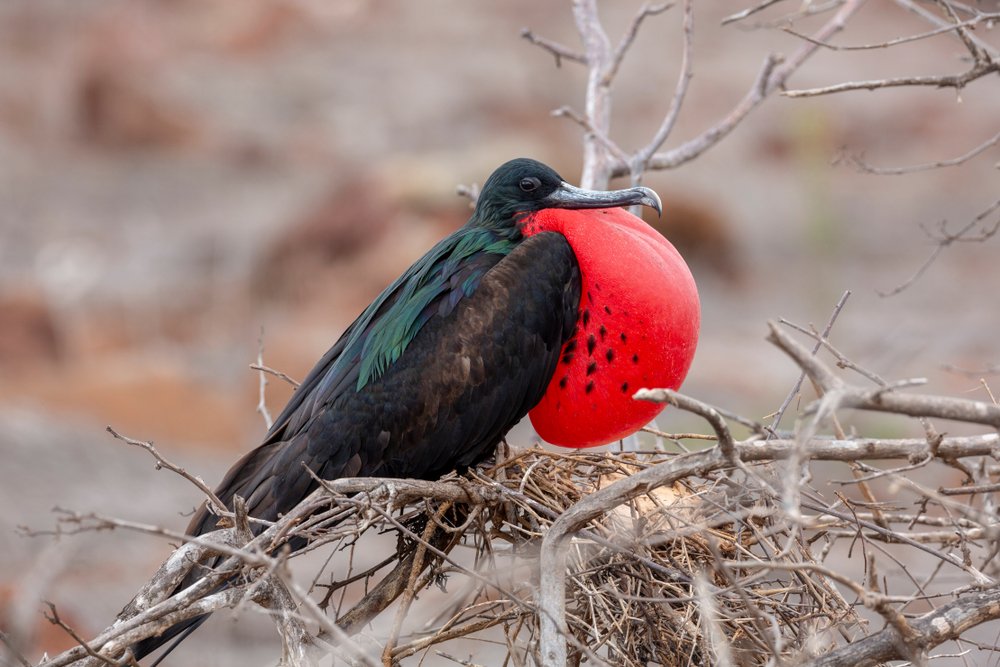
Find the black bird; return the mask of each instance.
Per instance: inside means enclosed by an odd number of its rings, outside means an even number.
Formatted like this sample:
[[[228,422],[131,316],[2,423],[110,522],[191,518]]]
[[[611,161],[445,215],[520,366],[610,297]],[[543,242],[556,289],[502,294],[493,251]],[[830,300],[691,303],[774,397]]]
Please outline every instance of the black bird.
[[[228,472],[215,493],[231,509],[235,495],[244,498],[250,516],[271,521],[290,510],[318,486],[302,467],[303,463],[322,479],[365,476],[435,479],[453,470],[463,470],[489,457],[502,437],[541,400],[553,376],[564,344],[574,335],[580,310],[581,271],[572,247],[563,234],[547,231],[526,235],[522,227],[526,216],[541,210],[602,208],[641,204],[661,209],[654,191],[641,187],[609,192],[587,191],[567,184],[554,170],[536,161],[522,158],[505,163],[487,179],[469,222],[433,247],[369,305],[304,379],[260,445],[240,459]],[[177,635],[193,631],[207,616],[189,620],[134,646],[134,656],[142,658]],[[186,530],[192,536],[216,530],[218,519],[202,505]]]

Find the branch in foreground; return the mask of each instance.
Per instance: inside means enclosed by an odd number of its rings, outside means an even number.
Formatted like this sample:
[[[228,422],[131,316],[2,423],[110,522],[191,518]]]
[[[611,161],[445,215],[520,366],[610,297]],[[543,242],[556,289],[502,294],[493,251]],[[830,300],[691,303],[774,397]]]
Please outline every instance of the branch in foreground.
[[[208,538],[195,539],[205,550],[225,555],[221,564],[199,582],[171,598],[161,599],[190,568],[199,551],[188,545],[175,554],[158,576],[170,581],[147,585],[114,625],[91,642],[44,663],[48,667],[120,658],[127,646],[180,620],[238,604],[247,597],[274,604],[263,581],[277,575],[290,595],[277,603],[286,656],[301,656],[314,640],[287,611],[289,598],[323,629],[317,638],[350,647],[349,636],[403,595],[410,600],[444,569],[472,581],[469,595],[438,628],[410,639],[400,632],[398,645],[385,651],[388,660],[412,654],[472,632],[503,625],[513,652],[520,632],[540,632],[539,661],[546,665],[564,665],[576,655],[631,666],[647,639],[634,627],[612,645],[600,641],[632,616],[650,624],[650,608],[656,608],[657,651],[682,638],[662,633],[669,626],[684,634],[693,651],[704,644],[706,627],[751,637],[758,655],[784,655],[804,633],[795,618],[830,619],[827,630],[850,642],[862,639],[850,605],[827,579],[845,576],[812,560],[810,545],[816,540],[859,540],[871,559],[886,542],[932,558],[969,577],[967,590],[994,586],[993,579],[967,564],[971,539],[995,549],[998,531],[992,513],[984,510],[928,515],[927,504],[954,510],[943,495],[913,484],[903,487],[923,501],[915,512],[888,512],[844,498],[830,505],[805,492],[787,512],[765,479],[767,468],[748,470],[744,464],[785,459],[948,461],[978,456],[1000,459],[1000,434],[961,437],[835,440],[819,437],[813,425],[792,439],[734,441],[723,411],[663,389],[640,392],[644,400],[667,401],[708,418],[722,446],[684,455],[562,454],[529,450],[503,460],[485,477],[447,479],[435,482],[387,479],[344,479],[327,482],[292,511],[250,541],[245,520],[221,534],[235,543],[214,545]],[[372,594],[333,624],[284,572],[280,548],[289,539],[311,540],[310,550],[325,544],[353,543],[362,532],[383,526],[402,535],[397,567],[367,591]],[[848,386],[820,359],[772,324],[771,338],[823,389],[826,412],[846,407],[949,418],[996,427],[1000,422],[1000,406],[953,398],[906,394],[890,385],[872,390]],[[925,598],[922,583],[911,596],[892,596],[886,591],[868,599],[897,629],[909,627],[897,605]],[[697,612],[697,573],[715,572],[703,582],[716,601],[714,623]],[[447,553],[464,538],[475,547],[481,565],[469,569]],[[94,528],[123,528],[177,537],[164,529],[96,517]],[[442,513],[436,502],[466,507],[457,524],[441,525]],[[483,574],[527,567],[540,540],[540,561],[504,582]],[[781,601],[791,586],[809,599],[809,613]],[[604,613],[611,600],[632,605],[627,612]],[[640,588],[607,589],[611,581],[644,582]],[[217,593],[219,584],[238,576],[245,582]],[[968,465],[975,475],[982,486],[987,467]],[[536,570],[540,576],[537,594],[530,581]],[[918,524],[938,527],[929,531],[912,530]],[[782,631],[781,642],[765,633]],[[600,606],[578,600],[604,599]]]
[[[967,630],[988,621],[1000,618],[1000,589],[994,589],[965,595],[941,608],[909,621],[909,625],[918,635],[907,642],[903,640],[896,628],[889,625],[877,633],[837,649],[805,664],[805,667],[868,667],[901,658],[900,647],[908,644],[928,648],[959,638]]]

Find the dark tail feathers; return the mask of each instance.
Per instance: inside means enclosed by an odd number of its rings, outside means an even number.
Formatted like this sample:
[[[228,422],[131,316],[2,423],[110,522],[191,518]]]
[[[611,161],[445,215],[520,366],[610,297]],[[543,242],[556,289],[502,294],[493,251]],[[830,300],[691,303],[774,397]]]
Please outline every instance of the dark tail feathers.
[[[166,644],[171,643],[150,667],[155,667],[171,653],[175,648],[209,618],[208,614],[183,621],[172,626],[160,635],[144,639],[133,646],[133,652],[136,660],[140,660]]]

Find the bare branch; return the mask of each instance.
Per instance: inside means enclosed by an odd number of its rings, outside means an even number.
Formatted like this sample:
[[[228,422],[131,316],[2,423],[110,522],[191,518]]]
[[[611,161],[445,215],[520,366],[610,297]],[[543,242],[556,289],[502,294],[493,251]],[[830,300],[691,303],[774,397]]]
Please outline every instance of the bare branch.
[[[919,16],[933,25],[954,29],[957,27],[954,23],[938,16],[913,0],[895,0],[896,4]],[[1000,54],[998,51],[988,44],[977,37],[971,35],[967,35],[968,40],[972,42],[981,53],[995,60]]]
[[[783,0],[763,0],[762,2],[726,17],[722,21],[722,25],[724,25],[742,20],[769,7]]]
[[[646,169],[652,155],[660,149],[673,130],[684,102],[693,73],[692,53],[693,49],[694,13],[693,0],[685,0],[684,5],[683,36],[683,49],[679,75],[671,102],[663,121],[651,141],[643,148],[639,150],[631,161],[632,177],[633,183],[637,183]]]
[[[609,67],[605,75],[608,85],[612,82],[628,50],[632,45],[644,20],[649,17],[663,13],[673,6],[674,2],[666,2],[658,5],[644,4],[633,18],[615,50]]]
[[[898,87],[926,86],[940,88],[949,88],[961,89],[969,83],[992,73],[1000,72],[1000,63],[984,61],[975,64],[972,68],[963,73],[954,75],[904,77],[897,78],[849,82],[816,88],[782,91],[783,96],[794,98],[812,97],[849,91],[862,90],[874,90],[883,88]]]
[[[6,647],[10,655],[19,662],[22,667],[33,667],[31,663],[19,652],[15,644],[7,633],[1,630],[0,631],[0,640]]]
[[[629,159],[628,155],[604,133],[595,127],[585,118],[568,106],[564,106],[552,111],[552,116],[557,117],[564,117],[568,118],[582,127],[589,136],[591,136],[609,151],[614,156],[618,159],[627,160]]]
[[[726,423],[718,411],[706,404],[669,389],[640,389],[633,395],[633,399],[661,403],[666,403],[701,416],[706,419],[715,431],[719,446],[724,456],[731,462],[737,461],[736,444]]]
[[[775,323],[771,322],[768,339],[794,359],[825,392],[838,392],[840,407],[860,409],[920,417],[930,417],[969,422],[1000,428],[1000,406],[965,399],[904,393],[881,388],[874,390],[847,390],[845,384],[810,354],[808,350],[785,334]]]
[[[774,54],[767,55],[756,80],[748,93],[727,115],[703,133],[673,149],[654,154],[647,162],[647,168],[655,170],[675,168],[697,157],[716,144],[734,129],[774,91],[784,86],[786,81],[819,47],[814,44],[806,44],[786,60]],[[813,34],[814,39],[824,41],[844,28],[848,20],[864,4],[864,0],[846,0],[839,10],[827,22]],[[614,165],[611,171],[613,177],[629,175],[629,164],[619,162]]]
[[[557,67],[560,67],[563,59],[582,64],[587,64],[587,59],[583,54],[576,52],[561,44],[536,35],[528,28],[523,28],[521,32],[521,37],[549,52],[554,56]]]
[[[259,371],[274,376],[286,382],[294,388],[298,388],[301,384],[281,371],[276,370],[262,364],[250,364],[249,369]]]
[[[909,644],[930,648],[959,637],[969,628],[1000,617],[1000,589],[994,588],[986,591],[964,594],[952,602],[909,622],[909,626],[918,635],[912,642],[906,642],[897,629],[891,625],[872,635],[857,640],[805,663],[805,667],[869,667],[893,660],[906,658],[901,649]]]
[[[947,167],[960,165],[976,157],[996,145],[1000,142],[1000,131],[991,138],[975,147],[966,153],[956,158],[909,166],[899,167],[876,167],[864,162],[861,156],[851,156],[847,158],[850,163],[864,173],[880,175],[899,175]]]
[[[952,32],[962,27],[974,27],[980,23],[994,21],[1000,19],[1000,14],[981,13],[971,19],[956,24],[942,26],[933,30],[905,37],[896,38],[880,42],[861,45],[839,45],[817,40],[810,36],[798,32],[787,26],[781,27],[786,33],[830,50],[837,51],[849,51],[883,49],[892,47],[901,44],[923,40],[935,36]]]
[[[121,667],[122,663],[116,660],[111,659],[94,651],[71,627],[62,621],[54,604],[48,600],[43,602],[49,609],[49,613],[45,614],[45,618],[51,623],[61,628],[76,641],[79,646],[83,648],[86,654],[105,664],[115,667]],[[129,662],[134,665],[134,660]]]
[[[1000,198],[985,210],[955,233],[948,233],[945,228],[946,223],[941,223],[941,234],[937,240],[937,244],[923,264],[903,283],[888,291],[876,290],[880,297],[891,297],[905,290],[918,280],[934,262],[944,249],[957,242],[983,242],[994,236],[1000,228],[1000,219],[991,227],[984,229],[976,234],[970,234],[975,226],[979,224],[1000,207]]]
[[[267,384],[266,373],[263,369],[264,367],[263,356],[264,344],[263,340],[264,336],[264,331],[262,326],[258,339],[258,351],[256,367],[259,375],[259,387],[258,391],[259,397],[256,409],[264,420],[267,430],[270,430],[273,424],[273,419],[266,405],[266,390]]]
[[[800,374],[795,384],[782,403],[775,415],[770,426],[768,439],[775,433],[785,412],[794,398],[800,391],[802,383],[806,376],[804,370]],[[811,353],[815,355],[822,345],[822,340],[828,338],[833,326],[851,294],[851,290],[846,290],[837,303],[821,335],[821,339],[817,341]]]
[[[585,135],[583,167],[581,178],[581,187],[595,189],[605,189],[607,185],[610,160],[603,141],[598,136],[608,137],[610,131],[611,111],[610,81],[607,76],[612,64],[613,55],[609,39],[598,17],[596,0],[573,0],[573,15],[583,44],[588,71],[585,99],[585,118],[594,131]]]
[[[154,446],[152,442],[136,440],[120,434],[109,425],[105,428],[113,437],[127,444],[144,449],[150,453],[156,461],[155,469],[165,468],[179,475],[193,484],[206,496],[214,513],[222,517],[226,512],[226,506],[204,482],[200,477],[190,474],[184,469],[166,460]]]

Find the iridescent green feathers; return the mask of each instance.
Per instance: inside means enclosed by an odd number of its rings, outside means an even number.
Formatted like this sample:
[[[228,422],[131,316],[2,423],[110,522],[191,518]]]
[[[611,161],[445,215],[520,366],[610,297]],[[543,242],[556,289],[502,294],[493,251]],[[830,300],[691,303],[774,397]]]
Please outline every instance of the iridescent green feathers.
[[[451,313],[461,298],[471,295],[487,271],[514,249],[515,241],[509,236],[505,237],[488,228],[467,226],[440,243],[366,310],[360,318],[341,359],[353,357],[352,352],[360,345],[360,366],[356,389],[361,390],[367,383],[377,379],[399,358],[424,324],[433,316],[446,316]]]

